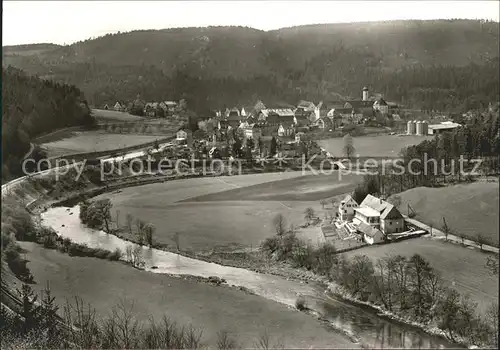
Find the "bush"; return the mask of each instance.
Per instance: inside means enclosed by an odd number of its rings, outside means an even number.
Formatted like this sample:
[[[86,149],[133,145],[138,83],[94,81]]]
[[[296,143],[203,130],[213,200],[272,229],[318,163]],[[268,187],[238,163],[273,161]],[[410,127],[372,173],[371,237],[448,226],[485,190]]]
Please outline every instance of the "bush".
[[[279,239],[277,236],[273,236],[273,237],[266,238],[261,245],[261,249],[266,253],[269,254],[269,255],[274,253],[278,249],[279,245]]]
[[[291,255],[292,263],[297,267],[303,267],[309,270],[313,267],[314,252],[311,246],[307,245],[300,245],[295,247]]]
[[[14,243],[15,241],[14,237],[13,237],[9,234],[2,231],[1,236],[1,247],[7,247],[10,243]],[[3,230],[3,227],[2,228]]]
[[[108,254],[107,259],[112,261],[116,261],[120,260],[123,256],[123,252],[118,248],[116,248],[115,251],[111,252],[108,252]]]
[[[306,301],[304,297],[303,296],[299,296],[296,300],[295,302],[295,306],[299,311],[303,311],[307,309],[306,305]]]
[[[35,241],[36,236],[34,233],[35,231],[33,222],[28,212],[24,209],[20,203],[2,203],[2,217],[6,218],[5,222],[2,223],[4,227],[1,229],[7,229],[15,234],[16,239],[23,241]]]
[[[19,247],[15,243],[11,242],[8,246],[4,248],[3,254],[8,265],[12,272],[20,279],[25,282],[32,282],[33,278],[32,274],[27,266],[27,260],[21,258],[19,251]]]
[[[47,235],[42,237],[42,243],[45,248],[52,249],[56,247],[56,242],[54,236],[50,235]]]

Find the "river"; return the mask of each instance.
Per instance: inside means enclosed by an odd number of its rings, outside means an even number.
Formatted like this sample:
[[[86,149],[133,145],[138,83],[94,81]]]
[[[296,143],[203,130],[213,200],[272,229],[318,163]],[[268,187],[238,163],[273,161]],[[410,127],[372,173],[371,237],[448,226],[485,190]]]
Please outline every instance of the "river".
[[[146,272],[205,277],[216,276],[225,279],[229,285],[245,287],[260,296],[278,302],[293,306],[298,296],[304,296],[309,307],[314,310],[336,327],[352,335],[362,344],[374,348],[459,348],[442,337],[430,335],[415,327],[397,322],[377,315],[373,310],[349,303],[339,298],[327,296],[323,287],[313,283],[306,284],[296,281],[291,281],[282,277],[254,272],[245,269],[226,266],[190,258],[153,248],[142,247]],[[79,207],[75,206],[71,208],[63,207],[52,208],[42,214],[42,223],[55,229],[60,236],[66,237],[77,243],[84,244],[94,248],[102,248],[112,251],[118,248],[125,252],[126,247],[134,244],[121,239],[113,235],[91,229],[81,224],[79,218]]]

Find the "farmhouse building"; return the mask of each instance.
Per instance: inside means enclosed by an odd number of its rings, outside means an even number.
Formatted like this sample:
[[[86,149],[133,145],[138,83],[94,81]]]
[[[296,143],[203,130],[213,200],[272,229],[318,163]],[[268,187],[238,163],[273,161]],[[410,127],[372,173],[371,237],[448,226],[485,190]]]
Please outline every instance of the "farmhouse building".
[[[190,148],[192,144],[192,134],[191,130],[187,129],[181,129],[177,131],[176,136],[176,141],[180,144],[187,144]]]
[[[461,126],[460,124],[452,122],[443,122],[440,124],[433,124],[428,126],[428,134],[431,135],[439,134],[452,131]]]
[[[362,222],[358,225],[357,229],[363,236],[364,241],[370,244],[374,244],[379,243],[384,241],[384,234],[378,229],[374,227],[363,222]]]
[[[358,203],[351,197],[353,196],[348,195],[341,201],[339,206],[338,209],[338,215],[342,221],[352,221],[352,220],[354,216],[354,209],[358,207]]]
[[[359,226],[362,223],[364,223],[378,229],[385,235],[396,233],[404,232],[405,228],[405,221],[398,209],[391,204],[381,199],[379,199],[369,194],[358,207],[354,209],[355,213],[353,223]]]
[[[244,132],[245,137],[248,139],[252,139],[257,140],[262,134],[261,128],[260,126],[256,124],[251,124],[253,125],[247,125],[243,127],[242,128]]]
[[[125,107],[124,103],[119,103],[121,102],[117,101],[114,106],[113,109],[116,111],[124,111]]]
[[[387,115],[389,112],[389,106],[386,101],[382,98],[378,98],[373,104],[373,110],[379,111],[382,115]]]

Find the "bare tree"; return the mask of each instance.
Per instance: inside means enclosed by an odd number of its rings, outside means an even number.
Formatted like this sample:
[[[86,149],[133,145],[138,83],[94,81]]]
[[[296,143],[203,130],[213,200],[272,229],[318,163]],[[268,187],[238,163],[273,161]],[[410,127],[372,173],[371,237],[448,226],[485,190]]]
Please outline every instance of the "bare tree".
[[[280,213],[281,214],[278,214],[274,217],[273,222],[275,229],[276,234],[279,236],[283,235],[285,232],[285,228],[286,224],[284,216]]]
[[[327,202],[325,199],[322,199],[320,202],[321,206],[322,204],[322,209],[325,209],[325,204],[326,206]]]
[[[139,245],[128,245],[126,248],[126,258],[128,263],[135,267],[140,268],[144,267],[145,263],[145,262],[142,256],[142,247]]]
[[[116,226],[119,230],[120,226],[120,220],[119,222],[120,214],[120,210],[116,210]]]
[[[445,235],[445,240],[449,239],[448,238],[449,232],[450,234],[450,229],[447,224],[445,219],[443,216],[443,224],[442,229]]]
[[[177,232],[173,235],[173,241],[175,242],[177,251],[179,252],[180,250],[180,234],[181,233]]]
[[[305,209],[304,213],[306,222],[308,223],[314,218],[315,214],[315,212],[313,208],[309,207]]]
[[[146,224],[145,222],[140,219],[136,219],[136,224],[137,230],[136,234],[137,236],[138,244],[142,245],[144,240],[144,228]]]
[[[130,234],[132,234],[133,222],[133,216],[129,213],[127,213],[126,216],[126,223]]]
[[[65,324],[75,326],[73,327],[68,327],[68,343],[76,345],[79,348],[88,349],[97,347],[97,334],[98,326],[95,309],[89,304],[85,305],[83,301],[80,297],[75,297],[75,303],[71,304],[67,298],[64,308],[64,316]]]
[[[355,151],[355,149],[353,143],[353,139],[351,135],[350,134],[346,134],[344,137],[344,148],[343,146],[344,155],[349,159],[354,155]]]
[[[132,251],[133,266],[139,268],[143,268],[145,264],[145,262],[142,256],[142,247],[138,245],[136,245]]]
[[[271,347],[270,336],[267,329],[260,335],[258,342],[255,344],[255,348],[260,349],[270,349]]]
[[[239,347],[235,339],[231,337],[227,331],[221,331],[217,333],[217,348],[221,350],[224,350],[235,349]]]
[[[106,233],[107,233],[111,232],[110,225],[112,220],[111,215],[112,202],[108,199],[105,199],[94,202],[94,207],[98,215],[104,224],[104,226]]]
[[[476,237],[476,242],[478,245],[481,251],[483,250],[483,245],[487,243],[486,239],[482,234],[478,234]]]
[[[143,231],[144,229],[144,235],[146,243],[151,247],[153,244],[153,236],[156,229],[154,225],[150,223],[148,223],[144,226]]]
[[[118,304],[112,308],[111,314],[107,321],[108,327],[114,328],[116,337],[115,339],[117,347],[125,349],[137,348],[140,331],[138,320],[135,317],[133,301],[129,303],[126,299],[121,298]]]

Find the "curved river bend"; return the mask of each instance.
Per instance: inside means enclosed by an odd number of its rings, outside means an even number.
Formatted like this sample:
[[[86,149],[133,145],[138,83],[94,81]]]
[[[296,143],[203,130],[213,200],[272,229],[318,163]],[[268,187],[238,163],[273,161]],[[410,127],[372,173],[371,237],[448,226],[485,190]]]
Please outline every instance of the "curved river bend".
[[[190,275],[204,277],[216,276],[225,279],[228,284],[247,288],[259,296],[282,303],[293,306],[298,295],[302,295],[306,298],[308,306],[320,314],[334,326],[343,330],[357,338],[359,342],[372,348],[457,348],[458,346],[449,342],[441,337],[430,335],[417,328],[381,317],[372,311],[326,295],[323,288],[317,285],[291,281],[278,276],[263,274],[240,268],[225,266],[186,257],[176,254],[153,248],[142,247],[146,270],[153,273],[162,273],[176,275]],[[102,248],[112,251],[118,248],[125,252],[126,247],[134,244],[121,239],[113,235],[91,229],[81,224],[79,218],[79,205],[71,208],[61,207],[52,208],[42,214],[42,223],[55,229],[58,234],[77,243],[85,244],[93,248]],[[158,267],[152,270],[152,266]]]

